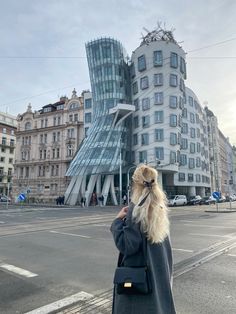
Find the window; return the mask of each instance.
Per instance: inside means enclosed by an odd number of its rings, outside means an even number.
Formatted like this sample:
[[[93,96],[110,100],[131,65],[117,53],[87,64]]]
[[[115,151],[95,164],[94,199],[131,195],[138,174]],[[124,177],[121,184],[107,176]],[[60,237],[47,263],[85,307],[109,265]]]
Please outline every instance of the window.
[[[57,125],[60,125],[61,123],[61,118],[62,117],[58,116],[57,121]]]
[[[170,145],[176,145],[177,143],[177,134],[176,133],[172,133],[171,131],[170,136]]]
[[[177,115],[171,114],[170,117],[170,126],[172,127],[176,127],[177,125]]]
[[[78,114],[74,114],[74,120],[75,122],[78,121]]]
[[[178,80],[177,75],[173,74],[170,74],[170,83],[169,81],[170,86],[175,87],[177,87],[178,83]]]
[[[157,105],[162,105],[163,103],[163,92],[157,92],[155,93],[154,94],[154,104]]]
[[[138,85],[137,81],[135,82],[134,82],[132,86],[133,94],[134,95],[138,93]]]
[[[160,160],[164,160],[164,148],[162,147],[156,147],[155,149],[155,153],[156,159]]]
[[[46,145],[47,141],[47,134],[44,134],[44,142]]]
[[[44,126],[44,120],[41,120],[41,128],[45,127]]]
[[[140,151],[139,154],[139,162],[142,163],[146,162],[147,160],[147,151]]]
[[[191,138],[195,138],[196,137],[195,132],[195,128],[190,128],[190,136]]]
[[[56,122],[57,118],[55,116],[53,119],[53,125],[56,126]]]
[[[177,97],[175,96],[169,96],[169,107],[172,108],[177,108]]]
[[[134,128],[138,128],[139,126],[139,117],[137,116],[135,116],[133,120],[134,124]]]
[[[173,68],[177,68],[178,66],[178,55],[175,53],[171,52],[170,59],[170,66]]]
[[[5,162],[5,157],[0,157],[0,162]]]
[[[190,153],[195,153],[195,143],[190,143]]]
[[[12,164],[13,162],[13,158],[9,158],[9,163]]]
[[[172,151],[170,151],[170,164],[172,164],[176,163],[176,152]]]
[[[188,134],[188,124],[183,122],[182,125],[181,133],[182,132],[184,134]]]
[[[194,181],[194,177],[192,173],[189,173],[188,176],[188,180],[189,182],[193,182]]]
[[[57,110],[63,110],[64,109],[64,105],[62,104],[60,105],[58,105],[56,109]]]
[[[3,128],[2,131],[2,133],[6,134],[7,132],[6,128]]]
[[[154,119],[154,123],[163,123],[164,119],[164,112],[162,111],[155,111]]]
[[[140,72],[145,70],[146,68],[146,64],[145,55],[143,55],[139,57],[138,60],[138,69]]]
[[[199,154],[201,150],[201,146],[199,142],[197,142],[197,151]]]
[[[72,157],[74,153],[74,146],[71,144],[70,143],[67,147],[67,157]]]
[[[181,138],[181,149],[187,149],[188,147],[188,139],[184,138]]]
[[[141,134],[141,144],[144,145],[148,145],[149,143],[149,134],[148,133],[145,133]]]
[[[190,121],[191,123],[195,123],[195,115],[192,113],[190,113]]]
[[[154,86],[162,86],[163,84],[163,74],[161,73],[157,73],[159,74],[154,74]]]
[[[150,116],[148,115],[144,116],[142,118],[142,127],[145,128],[149,127],[150,123]]]
[[[143,90],[148,88],[149,86],[148,77],[146,76],[140,79],[140,89],[142,89]]]
[[[185,79],[186,77],[186,66],[185,61],[181,56],[180,59],[180,70],[182,74],[183,72]]]
[[[178,176],[178,180],[181,181],[185,181],[185,173],[179,173]]]
[[[185,85],[183,79],[180,79],[180,90],[184,92],[185,90]]]
[[[10,133],[12,134],[10,135],[14,135],[14,130],[12,129]]]
[[[154,51],[153,54],[153,65],[156,66],[162,66],[163,62],[163,56],[162,51]]]
[[[92,121],[92,116],[91,112],[87,112],[89,113],[85,113],[85,123],[91,123]]]
[[[72,129],[68,129],[67,132],[67,137],[68,139],[73,138],[75,137],[74,132],[74,128],[70,128]]]
[[[139,110],[139,99],[138,98],[133,101],[133,105],[135,106],[135,111]]]
[[[201,167],[201,161],[200,157],[197,157],[196,160],[196,167]]]
[[[189,168],[191,169],[195,168],[195,159],[193,158],[189,158]]]
[[[193,99],[190,95],[188,99],[189,99],[189,104],[192,108],[193,106]]]
[[[138,145],[138,134],[134,134],[133,137],[133,145]]]
[[[31,123],[30,122],[26,122],[25,125],[25,130],[31,130]]]
[[[52,140],[54,144],[56,141],[56,132],[53,132],[52,137],[53,140]]]
[[[57,148],[56,151],[56,157],[59,158],[60,158],[60,148]]]
[[[195,176],[196,182],[201,182],[201,178],[200,174],[196,174]]]
[[[72,122],[73,120],[73,114],[70,114],[69,117],[69,122]]]
[[[92,108],[92,100],[90,97],[89,99],[85,99],[85,109],[89,109]]]
[[[148,98],[143,98],[142,101],[142,110],[144,111],[150,109],[150,99]]]
[[[180,165],[183,166],[187,164],[187,155],[185,154],[180,154]]]
[[[183,118],[187,118],[187,108],[183,108],[182,112],[182,116]]]
[[[160,142],[164,140],[164,130],[162,129],[155,129],[155,141]]]

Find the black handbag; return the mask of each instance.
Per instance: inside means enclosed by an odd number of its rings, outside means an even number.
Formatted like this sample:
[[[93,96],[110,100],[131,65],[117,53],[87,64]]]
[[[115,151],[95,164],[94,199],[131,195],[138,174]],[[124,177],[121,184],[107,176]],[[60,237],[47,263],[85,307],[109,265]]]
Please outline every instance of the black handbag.
[[[132,295],[142,294],[147,295],[145,294],[150,294],[152,290],[151,287],[149,271],[147,263],[147,242],[146,237],[144,241],[142,234],[143,244],[143,250],[146,263],[146,266],[140,267],[129,267],[121,266],[117,267],[115,273],[113,283],[114,283],[116,288],[116,292],[119,294],[123,294]]]

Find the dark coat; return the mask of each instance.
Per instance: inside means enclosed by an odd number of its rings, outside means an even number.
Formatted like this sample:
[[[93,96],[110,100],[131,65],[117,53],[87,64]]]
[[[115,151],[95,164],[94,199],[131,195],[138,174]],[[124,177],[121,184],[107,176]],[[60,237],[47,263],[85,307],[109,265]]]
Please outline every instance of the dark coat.
[[[147,263],[150,273],[152,288],[152,293],[148,295],[118,295],[114,286],[113,299],[113,314],[176,314],[171,288],[172,274],[172,255],[170,242],[168,236],[162,243],[152,244],[147,240]],[[132,211],[134,206],[131,204],[125,221],[119,218],[116,218],[111,225],[111,231],[113,235],[115,243],[120,253],[119,256],[119,261],[122,261],[122,265],[127,266],[141,266],[145,265],[145,260],[143,252],[143,239],[145,235],[141,233],[139,225],[132,221]]]

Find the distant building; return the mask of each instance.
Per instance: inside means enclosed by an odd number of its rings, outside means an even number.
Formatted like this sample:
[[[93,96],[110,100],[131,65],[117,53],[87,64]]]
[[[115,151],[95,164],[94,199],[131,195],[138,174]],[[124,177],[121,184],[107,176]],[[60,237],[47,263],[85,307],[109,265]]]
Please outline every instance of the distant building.
[[[0,112],[0,195],[6,195],[11,194],[12,184],[12,178],[14,169],[13,167],[15,159],[16,137],[15,133],[17,128],[17,124],[16,117],[6,113]]]
[[[83,119],[83,96],[77,96],[74,89],[71,99],[62,96],[56,103],[43,106],[41,110],[33,112],[30,104],[25,113],[18,115],[17,119],[18,123],[16,135],[17,144],[16,151],[15,169],[13,185],[14,196],[16,197],[21,193],[25,193],[30,201],[41,202],[55,202],[56,197],[64,195],[66,189],[69,183],[69,178],[65,177],[65,173],[84,136]]]

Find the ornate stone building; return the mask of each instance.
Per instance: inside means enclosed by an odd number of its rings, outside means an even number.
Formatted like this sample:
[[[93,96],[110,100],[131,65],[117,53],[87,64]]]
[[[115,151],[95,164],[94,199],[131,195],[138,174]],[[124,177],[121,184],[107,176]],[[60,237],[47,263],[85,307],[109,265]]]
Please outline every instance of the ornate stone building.
[[[13,116],[6,113],[0,112],[0,194],[4,195],[8,195],[11,190],[12,178],[16,143],[15,139],[15,133],[17,125],[16,119],[17,118]]]
[[[35,202],[55,202],[56,197],[64,195],[66,189],[69,183],[69,178],[65,177],[65,173],[73,157],[84,137],[83,118],[83,96],[77,96],[75,89],[70,100],[66,97],[61,97],[60,100],[53,104],[48,104],[44,106],[38,111],[33,112],[30,103],[26,112],[18,115],[17,120],[18,124],[16,134],[17,145],[16,150],[15,170],[13,184],[13,190],[15,198],[21,193],[26,194],[29,200]]]

